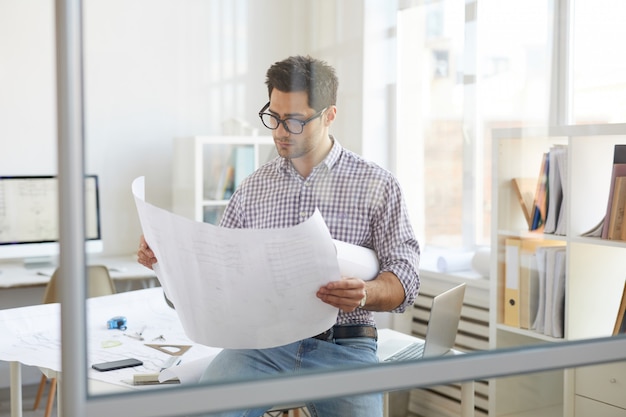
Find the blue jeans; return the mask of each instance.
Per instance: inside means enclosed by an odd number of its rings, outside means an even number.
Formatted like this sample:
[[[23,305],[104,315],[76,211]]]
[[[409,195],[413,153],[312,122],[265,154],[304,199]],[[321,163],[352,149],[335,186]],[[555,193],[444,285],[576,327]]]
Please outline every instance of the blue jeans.
[[[310,338],[298,342],[274,348],[255,350],[223,350],[211,363],[204,373],[201,382],[216,382],[227,380],[259,379],[266,375],[275,375],[281,373],[294,373],[305,370],[335,369],[339,366],[351,366],[378,363],[376,353],[377,345],[375,340],[370,338],[355,338],[326,341]],[[383,393],[362,395],[311,401],[305,404],[312,417],[383,417]],[[210,414],[214,417],[260,417],[269,409],[264,407],[253,409]]]

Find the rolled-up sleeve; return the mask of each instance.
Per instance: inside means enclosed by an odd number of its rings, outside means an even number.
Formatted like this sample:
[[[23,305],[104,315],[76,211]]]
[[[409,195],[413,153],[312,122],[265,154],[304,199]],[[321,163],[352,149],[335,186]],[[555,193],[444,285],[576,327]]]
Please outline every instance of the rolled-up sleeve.
[[[387,271],[396,275],[403,286],[405,293],[404,302],[393,311],[401,313],[413,304],[418,294],[420,285],[419,274],[420,248],[409,219],[407,209],[398,183],[393,177],[389,177],[389,181],[384,185],[384,189],[380,191],[376,207],[377,213],[372,217],[376,220],[373,226],[372,245],[378,256],[380,265],[380,272]]]

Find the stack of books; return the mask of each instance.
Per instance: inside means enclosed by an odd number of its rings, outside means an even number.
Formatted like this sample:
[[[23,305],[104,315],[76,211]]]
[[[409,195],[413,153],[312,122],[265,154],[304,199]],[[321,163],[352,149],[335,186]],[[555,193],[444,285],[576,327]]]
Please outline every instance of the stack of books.
[[[567,190],[568,171],[567,166],[567,145],[555,145],[542,155],[539,174],[537,179],[529,178],[513,178],[513,185],[518,197],[530,231],[534,231],[558,235],[565,235],[567,226],[565,214],[567,210],[568,199]]]

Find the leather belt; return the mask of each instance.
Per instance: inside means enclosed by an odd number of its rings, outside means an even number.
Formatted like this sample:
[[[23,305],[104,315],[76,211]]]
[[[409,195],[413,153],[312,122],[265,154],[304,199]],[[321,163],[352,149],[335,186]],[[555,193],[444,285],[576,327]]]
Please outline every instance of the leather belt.
[[[330,341],[334,339],[356,338],[363,337],[371,338],[377,340],[377,331],[376,327],[368,325],[345,325],[343,326],[334,326],[326,331],[315,336],[312,338],[325,341]]]

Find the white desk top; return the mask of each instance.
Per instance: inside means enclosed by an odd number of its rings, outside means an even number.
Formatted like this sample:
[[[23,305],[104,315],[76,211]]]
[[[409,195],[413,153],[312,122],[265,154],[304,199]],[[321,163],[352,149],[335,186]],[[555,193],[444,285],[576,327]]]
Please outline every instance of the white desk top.
[[[221,349],[208,347],[196,344],[187,338],[175,311],[167,306],[160,287],[120,293],[114,295],[91,298],[87,300],[88,328],[88,364],[92,364],[134,357],[143,361],[143,366],[115,371],[99,372],[89,368],[88,377],[94,380],[129,387],[134,373],[152,373],[159,372],[165,360],[171,357],[179,349],[165,346],[170,345],[190,347],[180,357],[184,363],[199,360],[207,361],[213,358]],[[18,308],[0,310],[0,332],[3,336],[0,342],[0,360],[18,362],[56,372],[60,371],[60,311],[59,304],[44,304]],[[126,316],[128,328],[124,331],[116,329],[107,329],[107,321],[116,316]],[[148,344],[162,346],[161,350],[148,346]],[[141,333],[142,340],[138,340],[137,333]]]
[[[166,305],[161,288],[157,287],[87,299],[88,360],[89,364],[135,357],[145,362],[142,366],[107,372],[98,372],[92,369],[88,369],[89,389],[92,394],[110,393],[132,389],[153,389],[159,386],[151,385],[136,386],[130,383],[136,373],[158,373],[163,365],[177,350],[167,345],[191,347],[180,355],[182,362],[176,369],[176,374],[183,384],[197,382],[198,376],[221,349],[195,344],[187,338],[175,311]],[[42,368],[51,376],[60,371],[60,313],[59,304],[45,304],[4,310],[0,310],[0,360],[21,363]],[[387,329],[380,329],[378,341],[415,340],[420,339]],[[464,384],[465,395],[462,416],[473,416],[473,384]],[[106,323],[110,318],[123,314],[127,318],[128,330],[107,329]],[[21,399],[20,387],[13,385],[17,380],[12,373],[12,392]],[[21,416],[21,401],[17,401],[12,411]],[[159,350],[145,344],[161,345]],[[143,340],[132,337],[140,332]]]
[[[0,262],[0,288],[24,287],[46,285],[55,269],[55,266],[46,266],[39,268],[25,268],[23,264],[18,262]],[[93,257],[88,260],[88,264],[102,264],[108,267],[112,279],[117,280],[122,280],[147,279],[156,277],[153,271],[140,265],[136,260],[136,256],[132,255],[125,256],[105,257]]]
[[[175,374],[184,382],[196,382],[205,367],[221,349],[196,344],[187,338],[175,311],[166,305],[161,288],[158,287],[87,299],[88,323],[88,348],[89,364],[134,357],[143,361],[145,366],[101,373],[91,369],[88,375],[90,379],[128,387],[134,373],[154,373],[160,371],[161,364],[172,355],[147,346],[145,344],[193,346],[181,355],[182,363],[177,368],[182,374]],[[0,310],[0,332],[3,336],[0,342],[0,361],[13,361],[54,371],[60,371],[60,357],[58,347],[60,343],[60,310],[58,304],[44,304],[12,309]],[[419,339],[388,329],[380,329],[379,340],[415,340]],[[128,330],[108,330],[106,324],[110,318],[121,315],[127,318]],[[144,340],[140,341],[133,336],[140,332]]]

